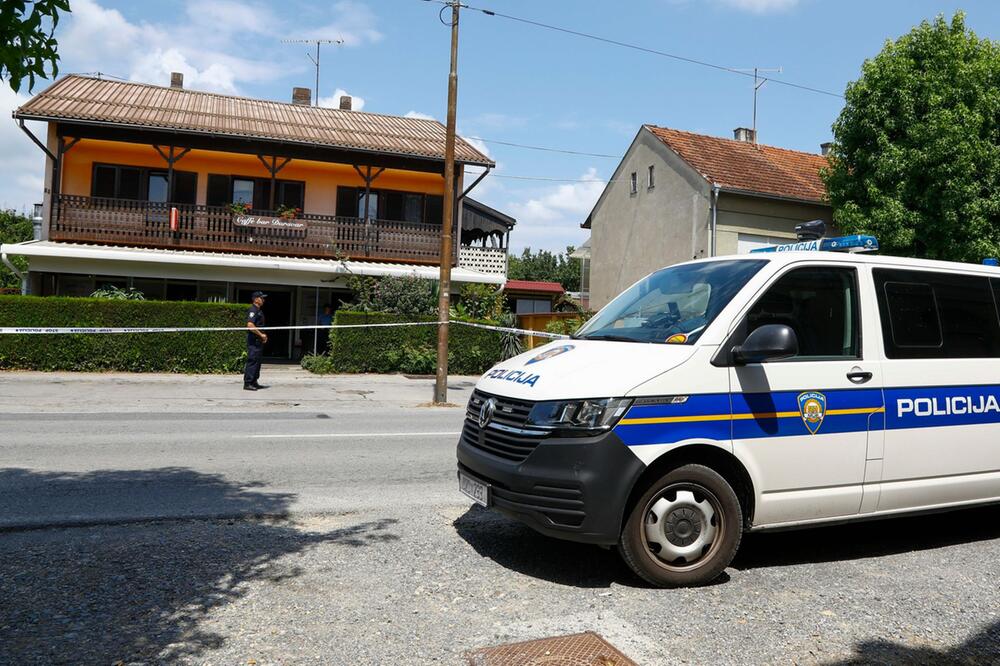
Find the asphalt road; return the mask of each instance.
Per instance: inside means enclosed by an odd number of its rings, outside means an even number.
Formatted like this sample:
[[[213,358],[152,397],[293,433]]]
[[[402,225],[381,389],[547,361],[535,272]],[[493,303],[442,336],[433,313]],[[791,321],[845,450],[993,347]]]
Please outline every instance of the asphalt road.
[[[0,414],[0,663],[395,664],[462,663],[462,653],[477,647],[590,629],[603,635],[640,663],[1000,664],[1000,508],[985,508],[932,517],[746,537],[739,557],[718,584],[702,589],[660,591],[647,588],[628,572],[612,551],[547,539],[503,517],[471,507],[456,491],[453,450],[463,410],[348,404],[311,412],[306,409],[258,411],[250,405],[239,413],[137,413],[133,410]]]
[[[426,506],[456,501],[454,448],[463,418],[461,409],[380,409],[376,412],[292,413],[288,412],[123,414],[6,414],[0,453],[3,470],[0,474],[0,527],[131,521],[145,519],[226,517],[245,514],[328,513],[382,509],[390,497],[394,506]],[[230,488],[253,489],[255,493],[233,494]]]

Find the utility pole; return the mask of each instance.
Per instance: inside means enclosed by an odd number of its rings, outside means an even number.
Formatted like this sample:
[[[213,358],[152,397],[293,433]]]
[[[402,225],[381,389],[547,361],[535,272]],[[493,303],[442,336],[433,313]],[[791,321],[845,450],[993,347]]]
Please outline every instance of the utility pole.
[[[343,44],[344,40],[340,39],[331,40],[329,39],[283,39],[281,43],[296,43],[315,44],[316,50],[316,54],[314,58],[308,51],[306,54],[313,63],[315,67],[315,91],[313,105],[318,106],[319,101],[320,75],[320,48],[321,44]]]
[[[455,210],[455,146],[457,95],[457,67],[460,0],[451,0],[449,4],[452,10],[451,33],[450,69],[448,81],[448,95],[446,125],[443,221],[440,251],[437,365],[434,399],[435,404],[447,403],[449,321],[452,238]]]

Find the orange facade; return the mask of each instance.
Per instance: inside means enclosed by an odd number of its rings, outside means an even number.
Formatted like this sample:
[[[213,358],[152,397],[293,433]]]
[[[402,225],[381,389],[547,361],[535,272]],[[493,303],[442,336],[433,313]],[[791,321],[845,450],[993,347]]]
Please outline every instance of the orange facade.
[[[90,196],[94,163],[135,166],[166,169],[166,162],[152,145],[82,139],[65,154],[62,173],[61,194]],[[304,160],[291,160],[277,175],[277,179],[303,181],[305,185],[304,213],[321,215],[336,215],[336,195],[338,186],[364,187],[364,181],[351,165]],[[257,157],[252,155],[200,150],[192,150],[175,163],[175,170],[197,173],[197,204],[206,204],[208,174],[217,174],[270,179],[270,174]],[[437,174],[387,169],[372,184],[372,188],[427,194],[443,195],[444,178]]]

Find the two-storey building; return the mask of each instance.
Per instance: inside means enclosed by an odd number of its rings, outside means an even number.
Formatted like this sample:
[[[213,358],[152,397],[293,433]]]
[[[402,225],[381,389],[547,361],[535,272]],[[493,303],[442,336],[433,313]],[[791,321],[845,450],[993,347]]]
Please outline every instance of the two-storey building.
[[[40,240],[0,247],[0,252],[29,258],[25,289],[33,294],[85,296],[103,285],[131,286],[151,298],[242,302],[257,288],[269,291],[269,324],[314,323],[321,305],[345,299],[348,275],[413,275],[437,279],[444,205],[445,126],[436,121],[354,111],[347,96],[338,109],[310,106],[309,89],[295,88],[292,104],[186,90],[179,74],[168,87],[72,75],[63,77],[14,112],[15,119],[46,155],[45,187]],[[461,137],[456,142],[457,188],[452,279],[455,290],[468,281],[503,285],[506,275],[508,234],[514,220],[473,202],[462,225],[466,168],[491,169],[495,163]],[[272,347],[290,354],[301,341],[289,335]],[[46,122],[47,134],[32,133],[24,121]]]

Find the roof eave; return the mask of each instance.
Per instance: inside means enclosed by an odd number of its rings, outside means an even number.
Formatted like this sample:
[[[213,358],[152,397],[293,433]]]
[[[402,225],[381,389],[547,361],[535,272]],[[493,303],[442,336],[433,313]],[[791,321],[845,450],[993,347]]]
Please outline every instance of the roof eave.
[[[444,163],[444,158],[406,152],[383,150],[377,150],[347,145],[307,142],[275,138],[249,134],[223,133],[200,130],[104,121],[91,120],[72,117],[50,116],[27,113],[19,108],[12,113],[14,119],[43,122],[70,123],[81,125],[99,127],[111,127],[127,129],[165,132],[180,135],[192,135],[212,138],[247,139],[290,145],[337,149],[375,155],[389,155],[421,160]],[[456,158],[456,164],[464,166],[473,166],[495,168],[495,161],[473,161]]]
[[[830,207],[830,203],[821,199],[813,199],[781,195],[750,190],[741,189],[718,185],[720,193],[760,198],[812,205]]]

